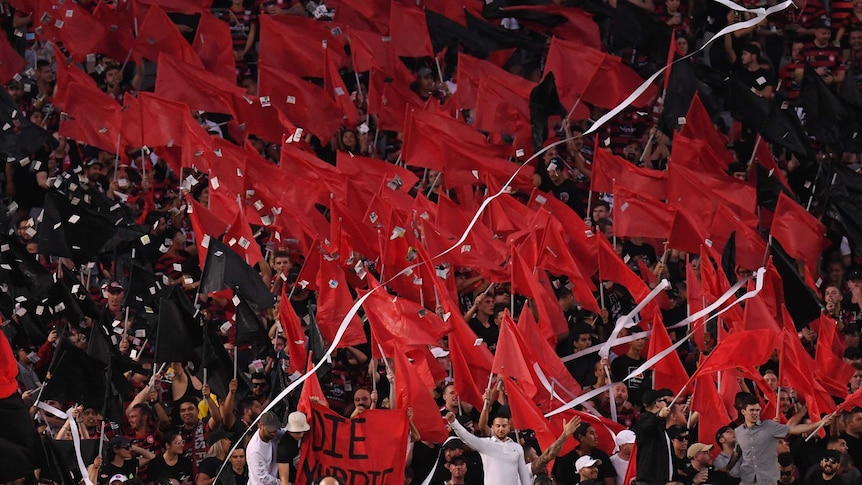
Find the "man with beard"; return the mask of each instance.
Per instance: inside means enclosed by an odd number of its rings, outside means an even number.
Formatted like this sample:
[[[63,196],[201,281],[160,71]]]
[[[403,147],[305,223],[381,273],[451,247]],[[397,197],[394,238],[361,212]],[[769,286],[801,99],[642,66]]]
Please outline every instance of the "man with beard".
[[[454,413],[448,413],[446,418],[455,434],[468,446],[479,452],[482,458],[484,472],[484,484],[489,485],[530,485],[532,481],[530,469],[525,460],[523,449],[520,444],[507,437],[511,429],[510,419],[507,408],[501,408],[492,421],[492,436],[488,438],[480,438],[475,436],[458,423]]]
[[[823,454],[820,463],[820,472],[807,477],[803,484],[808,485],[837,485],[843,483],[841,478],[838,474],[838,471],[841,458],[841,454],[836,450],[826,450]]]

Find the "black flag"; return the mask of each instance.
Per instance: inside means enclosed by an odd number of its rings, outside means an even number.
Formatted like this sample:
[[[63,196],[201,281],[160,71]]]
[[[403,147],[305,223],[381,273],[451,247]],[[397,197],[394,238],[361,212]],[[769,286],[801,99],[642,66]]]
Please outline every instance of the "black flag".
[[[268,309],[274,305],[274,298],[262,280],[259,274],[231,249],[221,241],[211,238],[209,244],[205,266],[200,284],[200,291],[205,294],[228,289],[235,290],[243,300],[249,303],[256,310]]]
[[[785,305],[793,320],[796,329],[800,330],[806,326],[812,321],[819,318],[823,307],[816,292],[805,283],[804,278],[800,275],[795,262],[783,249],[778,242],[773,239],[770,246],[773,264],[781,277],[783,286]]]
[[[39,249],[42,254],[71,258],[77,265],[85,264],[98,254],[101,247],[115,235],[116,228],[108,219],[87,210],[82,202],[75,203],[75,198],[71,201],[63,194],[53,191],[48,191],[45,198],[42,224],[39,231]]]
[[[549,134],[548,125],[548,117],[554,115],[560,115],[565,116],[566,112],[559,99],[556,87],[553,73],[549,73],[545,77],[531,92],[530,97],[530,109],[531,123],[533,147],[534,153],[540,151]]]

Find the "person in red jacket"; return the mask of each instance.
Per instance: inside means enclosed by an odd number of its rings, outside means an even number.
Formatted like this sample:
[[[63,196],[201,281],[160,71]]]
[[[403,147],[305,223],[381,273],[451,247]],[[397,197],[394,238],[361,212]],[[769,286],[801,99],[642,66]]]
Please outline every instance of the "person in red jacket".
[[[24,403],[18,393],[18,384],[16,379],[18,371],[18,366],[10,345],[4,333],[0,331],[0,423],[4,423],[0,428],[0,483],[23,483],[26,478],[32,476],[34,470],[41,467],[38,450],[41,449],[38,435]]]

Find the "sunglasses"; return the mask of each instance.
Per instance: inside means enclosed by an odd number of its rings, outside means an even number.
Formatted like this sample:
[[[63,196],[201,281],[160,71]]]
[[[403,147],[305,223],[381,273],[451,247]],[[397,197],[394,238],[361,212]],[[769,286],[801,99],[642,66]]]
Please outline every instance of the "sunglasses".
[[[822,458],[822,462],[823,461],[827,463],[837,464],[838,462],[838,460],[833,457],[825,457],[827,458]]]
[[[793,472],[791,471],[783,471],[779,473],[781,474],[779,475],[784,476],[792,476],[793,474]]]
[[[252,386],[256,388],[259,387],[266,387],[267,385],[267,383],[254,382],[253,384],[252,382]]]

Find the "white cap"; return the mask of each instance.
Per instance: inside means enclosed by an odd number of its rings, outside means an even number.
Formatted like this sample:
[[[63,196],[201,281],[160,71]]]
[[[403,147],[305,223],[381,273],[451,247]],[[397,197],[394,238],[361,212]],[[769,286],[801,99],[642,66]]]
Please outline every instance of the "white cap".
[[[636,440],[636,436],[634,432],[630,430],[626,429],[621,431],[616,435],[615,440],[616,445],[620,447],[625,444],[633,444]]]
[[[432,347],[431,350],[432,355],[436,358],[441,358],[446,357],[449,355],[449,351],[448,351],[441,347]]]
[[[127,481],[127,477],[125,475],[121,474],[115,474],[110,478],[109,483],[112,483],[116,481],[125,482]]]
[[[586,455],[581,457],[577,460],[575,464],[576,472],[580,472],[584,468],[601,465],[601,460],[595,459],[588,455]]]

